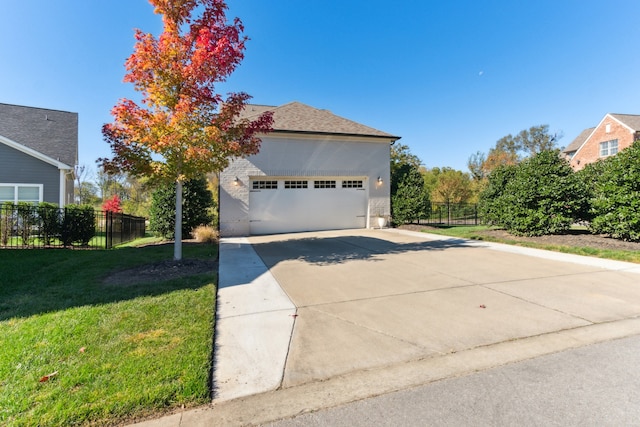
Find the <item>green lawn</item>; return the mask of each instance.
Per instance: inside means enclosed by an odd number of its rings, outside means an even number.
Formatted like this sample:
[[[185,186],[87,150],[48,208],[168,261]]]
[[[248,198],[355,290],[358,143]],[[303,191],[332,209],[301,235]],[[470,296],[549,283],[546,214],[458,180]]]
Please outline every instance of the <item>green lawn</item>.
[[[173,245],[128,247],[112,250],[0,250],[0,426],[34,426],[99,425],[132,419],[182,406],[194,406],[209,402],[216,272],[156,283],[142,283],[124,286],[103,284],[102,279],[112,272],[173,257]],[[217,255],[217,246],[208,244],[184,246],[184,257],[214,259]],[[46,381],[39,381],[50,373],[57,373]]]
[[[424,232],[468,239],[489,241],[521,246],[548,250],[565,253],[589,256],[629,262],[640,263],[640,251],[626,250],[601,249],[589,247],[583,247],[549,244],[520,240],[516,237],[505,239],[499,238],[481,233],[485,230],[489,230],[491,227],[483,226],[453,226],[449,227],[425,227]]]

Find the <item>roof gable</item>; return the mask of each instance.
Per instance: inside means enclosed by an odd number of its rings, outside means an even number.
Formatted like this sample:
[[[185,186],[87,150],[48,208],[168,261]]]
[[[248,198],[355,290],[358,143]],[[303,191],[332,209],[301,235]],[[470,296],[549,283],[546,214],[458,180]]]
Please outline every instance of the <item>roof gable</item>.
[[[576,152],[586,141],[596,128],[592,127],[584,130],[562,151],[565,153],[569,153]]]
[[[40,108],[20,106],[0,103],[0,135],[18,145],[43,155],[47,158],[66,165],[76,165],[78,156],[78,114],[74,113]]]
[[[632,131],[640,131],[640,115],[616,114],[610,113],[612,114],[607,114],[627,127]]]
[[[55,159],[49,157],[41,153],[23,145],[9,139],[1,135],[0,136],[0,143],[4,144],[12,148],[44,162],[52,165],[60,169],[72,170],[74,166],[65,164]]]
[[[242,114],[240,118],[252,119],[268,111],[273,111],[273,131],[346,135],[374,137],[396,140],[401,138],[361,124],[336,115],[327,110],[318,109],[299,102],[292,102],[278,107],[248,104]]]

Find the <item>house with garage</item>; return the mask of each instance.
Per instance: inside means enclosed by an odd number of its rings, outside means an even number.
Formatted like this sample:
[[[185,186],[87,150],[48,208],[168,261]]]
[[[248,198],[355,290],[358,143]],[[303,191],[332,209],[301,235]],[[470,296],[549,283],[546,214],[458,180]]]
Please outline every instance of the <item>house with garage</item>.
[[[61,207],[74,201],[74,168],[77,163],[78,153],[78,113],[6,104],[0,103],[0,202],[48,202],[57,204]]]
[[[570,164],[574,170],[580,170],[588,164],[596,161],[616,154],[620,151],[632,145],[635,140],[640,139],[640,115],[619,114],[607,113],[596,127],[586,129],[567,146],[563,151]]]
[[[220,232],[222,236],[240,236],[339,229],[368,228],[378,223],[373,220],[378,216],[388,217],[390,210],[390,147],[399,137],[335,115],[327,110],[315,108],[299,102],[293,102],[280,106],[247,105],[242,116],[250,119],[267,111],[273,111],[273,132],[261,136],[262,141],[259,153],[245,158],[234,159],[220,175],[219,210]]]

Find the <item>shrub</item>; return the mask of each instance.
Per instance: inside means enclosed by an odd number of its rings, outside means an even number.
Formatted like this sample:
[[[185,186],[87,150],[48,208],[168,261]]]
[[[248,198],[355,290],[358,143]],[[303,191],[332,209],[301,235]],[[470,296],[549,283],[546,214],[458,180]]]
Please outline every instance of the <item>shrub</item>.
[[[12,231],[14,220],[14,211],[15,207],[12,202],[5,202],[0,205],[0,241],[3,246],[7,246],[12,233]]]
[[[481,212],[485,221],[490,224],[502,226],[512,233],[519,235],[538,236],[548,234],[556,234],[564,232],[575,222],[588,217],[588,191],[582,180],[575,174],[566,160],[561,158],[557,150],[543,151],[517,165],[497,168],[489,177],[489,184],[481,196]]]
[[[31,203],[25,202],[19,202],[15,206],[15,210],[17,217],[17,231],[23,246],[27,246],[30,244],[32,231],[37,223],[37,215],[36,206]]]
[[[59,236],[60,234],[62,223],[62,218],[61,211],[56,204],[46,202],[42,202],[38,204],[37,210],[40,221],[40,231],[45,245],[50,245],[52,239]]]
[[[392,183],[391,193],[391,215],[395,224],[405,224],[429,215],[430,203],[429,196],[424,186],[424,180],[417,167],[407,166],[402,172],[397,174],[397,181]]]
[[[592,188],[591,211],[593,218],[591,222],[591,228],[593,232],[607,234],[612,237],[624,240],[636,241],[640,240],[640,141],[636,141],[633,145],[614,156],[593,165],[587,165],[585,175],[593,178],[594,184]]]
[[[183,203],[182,236],[189,236],[192,230],[201,225],[208,225],[212,222],[213,218],[210,211],[214,204],[212,193],[207,188],[206,177],[196,179],[186,181],[183,186]],[[176,199],[175,184],[162,184],[152,193],[152,201],[150,211],[150,229],[157,234],[169,239],[174,239],[175,217],[175,203]]]
[[[61,236],[64,246],[71,246],[75,241],[86,247],[95,234],[95,213],[93,207],[89,205],[69,205],[64,208],[64,216],[61,228]]]
[[[192,235],[196,241],[203,243],[214,243],[218,241],[218,231],[212,227],[207,225],[202,225],[197,227],[192,231]]]
[[[510,196],[507,192],[507,184],[515,176],[516,170],[516,165],[500,165],[493,170],[488,177],[486,186],[479,196],[478,210],[483,222],[489,225],[496,225],[508,228],[509,218],[511,217],[510,210],[512,203]]]

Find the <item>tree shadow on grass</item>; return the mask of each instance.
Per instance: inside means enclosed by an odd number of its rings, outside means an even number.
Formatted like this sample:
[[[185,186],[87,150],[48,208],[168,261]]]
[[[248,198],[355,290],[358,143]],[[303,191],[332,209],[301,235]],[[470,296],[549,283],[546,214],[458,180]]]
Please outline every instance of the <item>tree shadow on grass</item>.
[[[185,289],[195,290],[216,281],[217,267],[217,248],[210,245],[208,249],[185,247],[185,258],[182,265],[171,262],[172,245],[154,245],[138,248],[125,248],[106,251],[102,250],[86,251],[60,249],[56,250],[3,250],[0,254],[2,260],[0,267],[0,321],[57,311],[81,306],[113,303],[143,297],[154,296]],[[114,273],[125,270],[129,280],[121,283],[108,280]],[[156,274],[142,274],[150,266],[163,266],[168,270],[157,269]],[[184,275],[178,272],[182,268],[191,269]],[[210,270],[202,267],[203,263],[210,266]],[[199,267],[194,269],[194,263]]]

